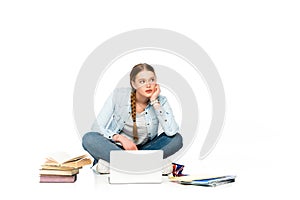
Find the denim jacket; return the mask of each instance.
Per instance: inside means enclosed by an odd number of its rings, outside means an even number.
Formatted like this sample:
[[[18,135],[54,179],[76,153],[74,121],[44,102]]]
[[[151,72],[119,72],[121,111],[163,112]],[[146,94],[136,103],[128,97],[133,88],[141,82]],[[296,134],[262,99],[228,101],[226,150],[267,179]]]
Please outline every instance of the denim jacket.
[[[106,101],[104,105],[92,126],[91,131],[98,132],[108,139],[112,140],[113,135],[121,132],[128,118],[131,117],[131,101],[130,103],[131,88],[116,88]],[[145,119],[148,132],[148,139],[153,139],[158,133],[159,123],[166,135],[171,136],[176,134],[180,130],[174,118],[171,107],[170,107],[166,97],[159,95],[158,99],[161,105],[159,109],[155,110],[149,103],[145,109]]]

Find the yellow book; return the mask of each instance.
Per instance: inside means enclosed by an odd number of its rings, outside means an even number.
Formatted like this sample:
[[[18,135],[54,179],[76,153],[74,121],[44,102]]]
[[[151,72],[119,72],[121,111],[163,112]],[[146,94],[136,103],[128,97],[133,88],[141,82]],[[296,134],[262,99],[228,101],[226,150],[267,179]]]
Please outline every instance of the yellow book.
[[[181,176],[177,177],[169,176],[169,180],[173,182],[190,182],[194,180],[198,180],[203,179],[212,178],[219,177],[215,175],[201,174],[196,174],[194,175]]]
[[[49,165],[41,165],[41,169],[52,170],[65,170],[63,171],[76,169],[80,169],[83,167],[78,168],[70,167],[63,166]]]
[[[40,169],[39,172],[40,175],[66,175],[71,176],[79,173],[79,169],[66,170],[62,170],[48,169]]]

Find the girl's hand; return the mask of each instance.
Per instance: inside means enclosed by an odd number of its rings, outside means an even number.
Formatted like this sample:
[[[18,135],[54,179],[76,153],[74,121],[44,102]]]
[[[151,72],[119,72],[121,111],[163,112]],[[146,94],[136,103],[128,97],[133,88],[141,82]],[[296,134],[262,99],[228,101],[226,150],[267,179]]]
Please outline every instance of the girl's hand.
[[[120,142],[125,150],[138,150],[138,149],[134,142],[122,135],[118,134],[117,134],[113,136],[113,140],[117,142]]]
[[[159,84],[156,84],[155,89],[154,87],[154,91],[151,97],[150,96],[150,101],[153,101],[158,98],[159,95],[161,91],[160,88]]]

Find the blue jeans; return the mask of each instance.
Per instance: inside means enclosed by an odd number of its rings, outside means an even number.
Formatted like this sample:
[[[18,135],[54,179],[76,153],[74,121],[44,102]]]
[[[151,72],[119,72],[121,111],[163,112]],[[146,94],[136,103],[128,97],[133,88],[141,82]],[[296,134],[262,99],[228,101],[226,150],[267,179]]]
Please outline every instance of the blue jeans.
[[[94,158],[94,164],[96,164],[100,158],[110,163],[110,150],[124,150],[122,147],[109,140],[97,132],[88,132],[83,136],[82,141],[82,145],[85,150]],[[182,148],[182,137],[178,132],[173,136],[168,136],[164,133],[163,133],[142,145],[137,145],[139,150],[163,150],[163,157],[164,159],[172,155]]]

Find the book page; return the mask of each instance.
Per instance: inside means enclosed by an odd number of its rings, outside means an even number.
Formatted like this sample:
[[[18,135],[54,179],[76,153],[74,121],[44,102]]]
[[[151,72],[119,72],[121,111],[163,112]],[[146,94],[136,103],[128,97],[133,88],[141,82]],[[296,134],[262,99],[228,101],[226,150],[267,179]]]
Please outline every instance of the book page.
[[[47,157],[47,161],[48,160],[59,163],[60,164],[67,162],[69,162],[83,158],[87,156],[87,154],[85,153],[76,154],[76,155],[64,152],[55,152],[51,154]]]

